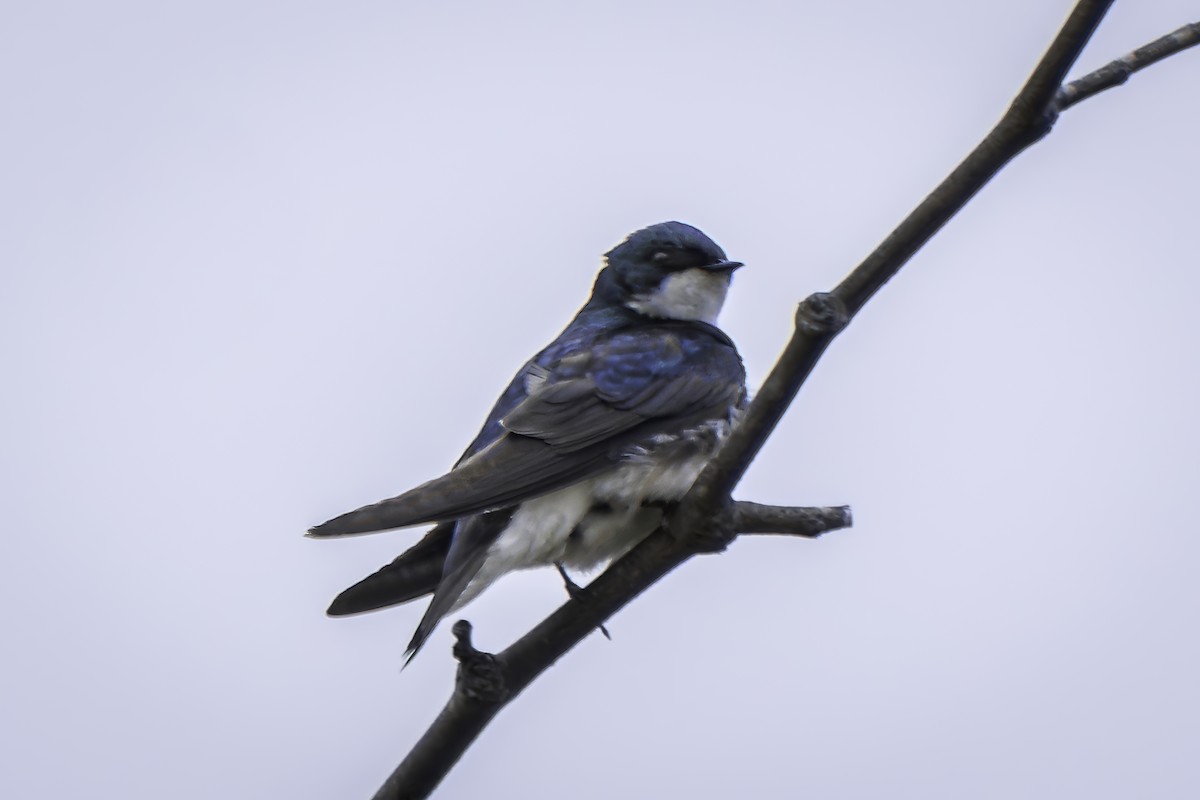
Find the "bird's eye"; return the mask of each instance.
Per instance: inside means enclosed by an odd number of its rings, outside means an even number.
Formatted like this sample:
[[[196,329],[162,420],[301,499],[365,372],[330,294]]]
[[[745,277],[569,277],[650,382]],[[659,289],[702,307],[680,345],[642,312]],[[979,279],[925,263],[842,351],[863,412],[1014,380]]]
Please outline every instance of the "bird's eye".
[[[651,256],[651,261],[658,263],[662,263],[668,261],[671,257],[670,253],[664,250],[657,250]]]

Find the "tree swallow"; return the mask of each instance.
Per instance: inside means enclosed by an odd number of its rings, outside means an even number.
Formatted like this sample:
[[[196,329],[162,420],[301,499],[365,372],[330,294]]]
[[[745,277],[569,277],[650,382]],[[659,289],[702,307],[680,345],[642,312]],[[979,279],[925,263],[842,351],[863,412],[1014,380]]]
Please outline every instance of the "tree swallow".
[[[411,661],[443,617],[462,606],[506,572],[543,565],[589,570],[621,556],[658,526],[667,505],[682,498],[729,431],[746,400],[745,370],[733,342],[715,326],[735,269],[741,266],[700,230],[680,222],[666,222],[638,230],[606,254],[589,299],[561,334],[520,369],[488,416],[483,428],[450,472],[398,496],[344,514],[309,530],[310,537],[334,537],[436,522],[425,537],[382,569],[338,595],[327,614],[340,616],[381,608],[432,594],[432,599],[405,653]]]

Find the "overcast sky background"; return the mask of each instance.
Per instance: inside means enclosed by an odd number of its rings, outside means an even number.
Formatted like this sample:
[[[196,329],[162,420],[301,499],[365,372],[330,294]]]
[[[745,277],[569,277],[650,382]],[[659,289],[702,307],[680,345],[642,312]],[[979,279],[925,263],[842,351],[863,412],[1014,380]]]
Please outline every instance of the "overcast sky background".
[[[325,619],[327,601],[415,541],[418,530],[329,542],[301,538],[307,526],[437,476],[457,458],[515,368],[557,333],[586,297],[602,253],[633,229],[670,218],[698,225],[748,266],[738,273],[723,318],[757,385],[787,338],[796,301],[835,284],[944,176],[1000,116],[1069,10],[1064,0],[795,3],[275,3],[210,1],[6,4],[0,12],[0,217],[4,555],[0,562],[3,637],[0,792],[3,797],[368,798],[446,701],[454,672],[447,624],[407,671],[398,666],[423,604],[351,619]],[[1015,161],[886,287],[832,347],[736,494],[759,502],[853,505],[856,528],[815,541],[754,537],[684,566],[610,621],[614,642],[591,636],[498,718],[443,785],[441,796],[777,798],[1193,798],[1200,789],[1200,543],[1195,524],[1200,441],[1197,201],[1200,51],[1175,57],[1065,114],[1051,136]],[[510,577],[465,610],[484,649],[503,648],[563,601],[559,579],[549,569]],[[1085,53],[1076,76],[1200,16],[1195,0],[1121,0]]]

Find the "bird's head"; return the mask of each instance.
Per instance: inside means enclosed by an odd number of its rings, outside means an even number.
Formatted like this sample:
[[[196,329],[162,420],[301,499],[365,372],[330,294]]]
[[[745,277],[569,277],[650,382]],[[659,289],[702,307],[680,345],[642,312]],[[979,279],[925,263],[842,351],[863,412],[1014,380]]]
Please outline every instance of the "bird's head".
[[[732,272],[743,264],[728,260],[723,250],[700,230],[683,223],[671,221],[650,226],[634,232],[604,256],[605,264],[597,278],[589,305],[622,305],[644,316],[664,319],[701,321],[714,324],[720,311],[730,284]]]

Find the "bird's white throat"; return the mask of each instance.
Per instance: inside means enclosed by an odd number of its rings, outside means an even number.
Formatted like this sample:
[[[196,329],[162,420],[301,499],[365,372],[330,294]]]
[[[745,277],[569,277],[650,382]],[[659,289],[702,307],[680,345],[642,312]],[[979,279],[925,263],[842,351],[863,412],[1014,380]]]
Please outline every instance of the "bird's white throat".
[[[628,307],[644,315],[666,319],[700,321],[715,325],[730,285],[730,272],[691,268],[667,275],[654,290],[634,297],[626,303]]]

